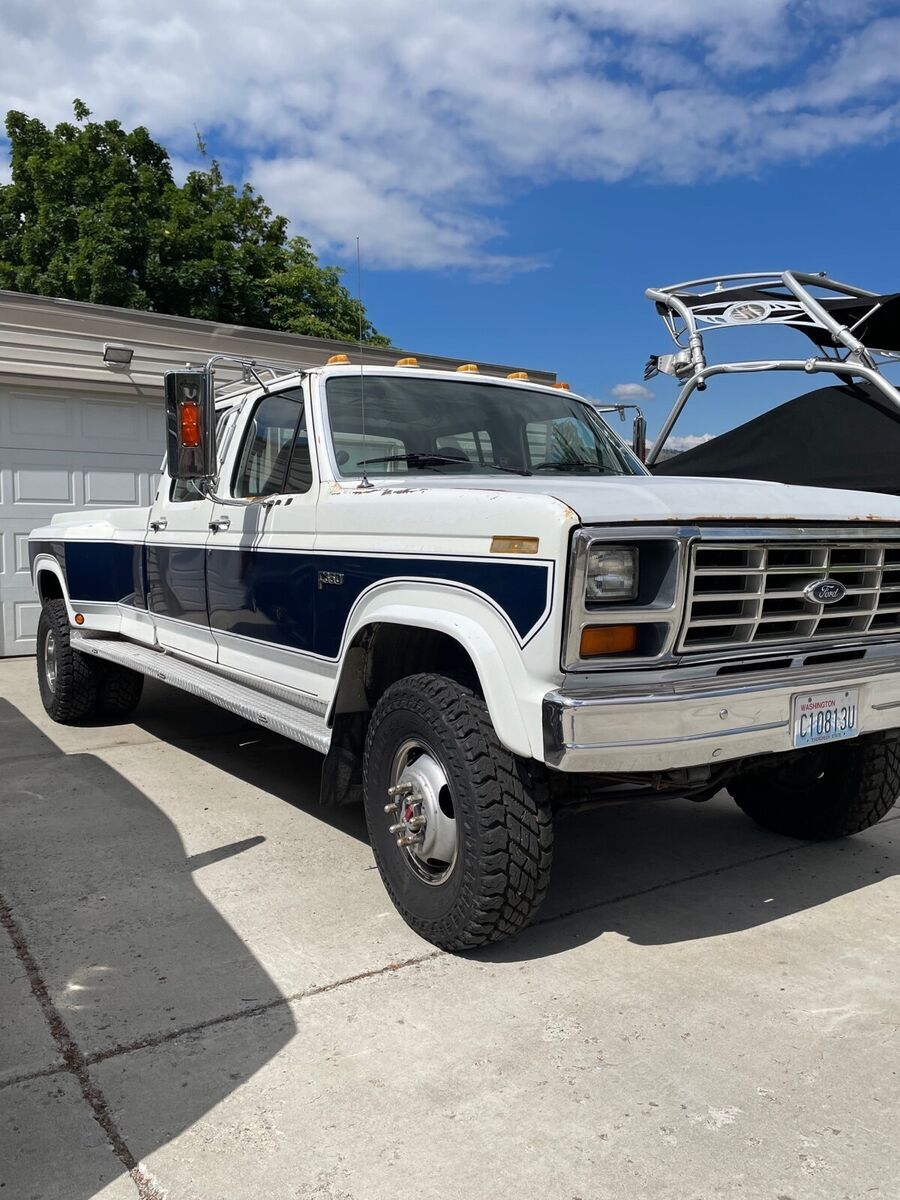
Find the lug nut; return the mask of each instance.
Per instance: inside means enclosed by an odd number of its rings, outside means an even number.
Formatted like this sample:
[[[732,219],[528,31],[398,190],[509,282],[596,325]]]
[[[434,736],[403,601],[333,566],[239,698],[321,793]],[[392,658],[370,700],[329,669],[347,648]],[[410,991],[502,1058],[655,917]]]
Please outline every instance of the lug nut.
[[[402,847],[406,847],[423,842],[423,835],[420,834],[416,835],[409,835],[398,838],[398,846]]]
[[[384,812],[389,814],[398,812],[399,807],[399,801],[394,801],[384,806]]]
[[[407,795],[413,791],[413,784],[410,782],[405,782],[389,787],[388,791],[388,795],[392,797],[397,796],[402,796]]]
[[[394,824],[389,827],[389,833],[394,834],[399,833],[406,829],[406,823],[401,821],[401,822]]]

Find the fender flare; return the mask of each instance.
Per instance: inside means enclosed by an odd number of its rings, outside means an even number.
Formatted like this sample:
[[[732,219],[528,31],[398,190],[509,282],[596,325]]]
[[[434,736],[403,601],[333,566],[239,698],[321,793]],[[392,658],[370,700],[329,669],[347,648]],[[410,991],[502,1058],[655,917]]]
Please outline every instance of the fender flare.
[[[41,553],[36,556],[32,566],[32,582],[35,590],[40,596],[40,590],[38,584],[39,576],[44,573],[52,574],[58,579],[70,624],[74,625],[75,612],[70,602],[65,574],[57,558],[47,553]]]
[[[523,694],[533,682],[525,669],[519,646],[505,621],[489,602],[474,594],[449,593],[431,584],[391,582],[369,594],[351,615],[345,634],[334,694],[325,718],[331,722],[347,664],[349,652],[365,629],[374,624],[390,623],[431,630],[451,637],[466,651],[474,666],[497,737],[511,752],[530,758],[534,752],[516,697]]]

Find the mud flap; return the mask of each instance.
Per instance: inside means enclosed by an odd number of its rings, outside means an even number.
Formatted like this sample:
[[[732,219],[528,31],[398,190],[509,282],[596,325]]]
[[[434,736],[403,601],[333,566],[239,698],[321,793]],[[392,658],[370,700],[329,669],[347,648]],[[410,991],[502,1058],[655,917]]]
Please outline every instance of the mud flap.
[[[322,771],[320,791],[320,804],[326,807],[333,807],[363,802],[363,755],[367,728],[371,713],[366,712],[340,714],[335,718],[330,745]]]

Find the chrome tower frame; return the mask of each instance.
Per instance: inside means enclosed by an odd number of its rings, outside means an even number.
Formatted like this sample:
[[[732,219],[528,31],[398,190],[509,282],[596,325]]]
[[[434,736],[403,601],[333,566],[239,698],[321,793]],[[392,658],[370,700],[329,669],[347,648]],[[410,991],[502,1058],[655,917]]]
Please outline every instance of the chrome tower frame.
[[[649,467],[655,463],[693,391],[705,389],[708,380],[716,375],[770,371],[801,371],[809,374],[828,373],[849,381],[861,378],[875,387],[900,411],[900,391],[882,373],[880,367],[900,360],[900,354],[866,346],[854,332],[882,307],[883,297],[877,293],[831,279],[824,272],[811,274],[787,270],[714,276],[646,290],[645,295],[660,308],[663,321],[678,349],[674,354],[650,357],[644,376],[646,380],[660,373],[673,375],[682,386],[646,460]],[[765,359],[707,364],[703,333],[726,327],[736,328],[764,324],[789,324],[797,330],[820,330],[836,344],[834,354],[823,353],[802,359]],[[850,327],[840,324],[809,289],[816,288],[832,293],[835,299],[872,300],[872,307]],[[781,291],[762,303],[740,294],[749,286]]]

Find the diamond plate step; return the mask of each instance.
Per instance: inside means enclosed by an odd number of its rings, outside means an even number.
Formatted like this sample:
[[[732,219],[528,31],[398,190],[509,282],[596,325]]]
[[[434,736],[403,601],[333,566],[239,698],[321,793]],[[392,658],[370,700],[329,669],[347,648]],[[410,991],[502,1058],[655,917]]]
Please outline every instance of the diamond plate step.
[[[327,753],[332,733],[321,714],[304,710],[284,700],[265,694],[193,663],[189,663],[163,652],[116,638],[87,637],[73,630],[71,634],[71,645],[80,652],[92,655],[153,677],[220,706],[248,720],[294,740],[323,754]]]

